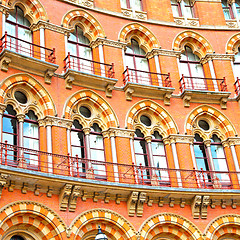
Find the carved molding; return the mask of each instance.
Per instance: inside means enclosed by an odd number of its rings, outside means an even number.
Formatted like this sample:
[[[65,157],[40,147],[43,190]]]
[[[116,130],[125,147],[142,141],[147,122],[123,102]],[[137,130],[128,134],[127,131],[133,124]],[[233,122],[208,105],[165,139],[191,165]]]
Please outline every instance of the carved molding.
[[[77,200],[80,195],[81,191],[80,193],[81,186],[74,186],[72,190],[71,196],[69,198],[69,211],[71,212],[75,212],[77,204]]]
[[[151,58],[155,56],[156,55],[158,56],[159,55],[172,57],[176,57],[180,58],[181,54],[181,52],[179,51],[170,50],[160,49],[153,49],[152,51],[146,54],[146,58]]]
[[[134,89],[132,88],[127,88],[125,91],[125,96],[127,101],[132,101],[132,94],[134,93]]]
[[[0,197],[1,199],[2,191],[3,187],[6,185],[7,181],[7,180],[9,176],[10,175],[1,173],[0,176]]]
[[[51,80],[53,75],[54,75],[54,71],[50,70],[47,70],[44,75],[44,79],[46,84],[51,84]]]
[[[192,205],[191,203],[192,215],[194,219],[198,219],[200,216],[200,212],[202,201],[202,197],[200,195],[196,195],[193,200]]]
[[[48,126],[48,125],[52,126],[56,126],[70,129],[72,125],[73,120],[66,119],[57,117],[49,116],[47,116],[43,119],[39,120],[39,125],[42,126]]]
[[[138,202],[138,197],[139,193],[137,192],[132,192],[129,197],[127,203],[128,215],[130,216],[134,216],[136,211],[136,205]]]
[[[72,87],[72,84],[74,80],[74,76],[70,74],[68,74],[65,79],[65,87],[66,89],[70,89],[71,91]]]
[[[69,199],[72,191],[72,185],[70,184],[65,184],[65,186],[60,190],[59,201],[59,207],[61,211],[66,211],[68,206]]]
[[[0,62],[1,70],[5,72],[7,72],[9,67],[9,65],[11,62],[11,58],[10,58],[6,56],[2,57],[2,58]]]
[[[163,139],[165,144],[178,143],[182,143],[193,144],[194,138],[194,136],[192,135],[183,135],[177,134],[173,134],[171,135],[170,135],[166,138]]]
[[[122,129],[118,128],[109,128],[109,135],[112,136],[118,137],[133,138],[134,136],[135,130],[124,129],[120,128]]]
[[[143,213],[143,206],[146,199],[146,193],[140,192],[139,194],[139,198],[137,203],[136,212],[137,217],[142,217]]]
[[[207,209],[210,204],[210,197],[208,196],[204,196],[202,197],[201,212],[201,218],[203,219],[207,219]]]
[[[105,91],[106,97],[111,98],[112,96],[112,91],[114,87],[114,85],[113,84],[109,84],[105,87]]]
[[[110,39],[97,38],[95,41],[91,42],[90,46],[93,48],[98,47],[100,45],[105,45],[118,48],[122,48],[125,49],[127,45],[126,43],[123,43],[119,41],[109,40]]]
[[[226,60],[233,61],[234,59],[234,54],[206,54],[206,56],[201,59],[201,64],[204,64],[211,60]]]

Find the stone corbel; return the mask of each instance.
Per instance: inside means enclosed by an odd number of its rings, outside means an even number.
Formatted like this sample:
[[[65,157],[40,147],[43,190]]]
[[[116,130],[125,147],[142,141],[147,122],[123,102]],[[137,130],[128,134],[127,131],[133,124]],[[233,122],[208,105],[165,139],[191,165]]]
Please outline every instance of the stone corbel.
[[[139,198],[137,204],[136,213],[137,217],[142,217],[143,213],[143,205],[146,199],[146,193],[141,192],[139,195]]]
[[[220,103],[221,109],[227,109],[227,102],[228,98],[224,97],[222,99],[221,97]]]
[[[65,186],[61,189],[59,197],[59,207],[61,211],[66,211],[66,210],[68,206],[69,197],[70,197],[72,190],[72,185],[70,184],[65,184]]]
[[[237,203],[236,199],[232,199],[232,205],[231,205],[233,209],[236,209],[237,205],[236,207]]]
[[[3,187],[6,185],[7,181],[7,179],[9,175],[1,173],[0,176],[0,197],[1,199],[2,191]]]
[[[212,199],[210,205],[211,208],[214,209],[215,209],[216,205],[216,200]]]
[[[190,107],[190,102],[192,97],[189,95],[187,95],[183,97],[184,108],[185,107]]]
[[[173,208],[174,207],[175,199],[174,198],[170,198],[169,207]]]
[[[1,60],[0,62],[1,70],[5,72],[7,72],[9,67],[9,65],[11,62],[11,58],[4,56]]]
[[[53,189],[50,187],[48,187],[48,189],[47,194],[46,192],[47,197],[51,198],[53,193]]]
[[[136,205],[138,201],[138,197],[139,193],[137,192],[132,192],[129,197],[127,203],[128,215],[132,217],[132,215],[133,217],[136,211]]]
[[[72,84],[74,80],[74,76],[72,75],[68,75],[65,79],[65,88],[68,89],[72,89]]]
[[[109,84],[105,87],[105,91],[106,97],[111,98],[112,98],[112,91],[114,87],[114,85],[113,84]]]
[[[111,194],[107,193],[105,195],[104,201],[105,203],[109,203],[110,199],[110,195]]]
[[[53,75],[54,75],[54,72],[51,70],[47,70],[44,75],[44,79],[46,84],[51,84],[51,80]]]
[[[200,216],[201,205],[202,201],[202,197],[200,195],[196,195],[193,200],[192,205],[191,203],[192,215],[194,219],[198,219]]]
[[[116,197],[116,201],[115,199],[116,204],[118,204],[119,205],[121,201],[121,194],[117,194]]]
[[[180,202],[180,207],[183,208],[185,207],[186,201],[183,197]]]
[[[82,187],[78,186],[74,186],[70,197],[69,200],[69,211],[71,212],[75,212],[77,203],[77,199],[80,195],[80,188]]]
[[[28,184],[27,183],[23,183],[21,190],[22,194],[26,194],[28,189]]]
[[[226,209],[226,200],[224,199],[221,200],[221,205],[222,209]]]
[[[151,207],[153,203],[153,199],[149,197],[148,196],[147,205]]]
[[[164,104],[168,106],[170,106],[170,103],[171,93],[166,93],[167,94],[164,94],[163,98],[164,100]]]
[[[84,189],[82,192],[82,196],[81,197],[82,201],[86,201],[87,197],[87,193]]]
[[[15,181],[13,181],[11,180],[9,184],[8,189],[9,192],[13,192],[15,187]]]
[[[98,192],[94,192],[93,198],[93,202],[97,202],[100,194]]]
[[[201,218],[203,219],[207,219],[207,208],[210,203],[210,197],[208,196],[203,196],[202,200],[201,211]]]
[[[125,96],[127,101],[132,101],[132,94],[134,93],[134,89],[132,88],[127,88],[125,92]]]
[[[34,195],[39,196],[40,192],[40,190],[41,186],[36,184],[35,187],[34,191]]]
[[[161,197],[159,197],[158,207],[159,205],[159,207],[163,207],[164,203],[164,199]]]

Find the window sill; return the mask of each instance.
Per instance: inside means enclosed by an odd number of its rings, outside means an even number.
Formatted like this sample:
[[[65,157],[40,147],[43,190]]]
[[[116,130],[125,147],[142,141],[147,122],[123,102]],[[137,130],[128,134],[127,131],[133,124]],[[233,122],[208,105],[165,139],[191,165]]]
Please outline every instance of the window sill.
[[[170,101],[171,95],[175,89],[174,88],[157,86],[140,84],[138,83],[127,82],[125,86],[124,85],[124,89],[126,100],[131,101],[133,96],[146,98],[146,97],[158,99],[162,99],[163,100],[165,105],[170,105]]]
[[[184,103],[184,107],[188,107],[190,106],[190,102],[210,103],[220,104],[220,105],[222,109],[226,109],[227,107],[227,100],[231,93],[229,92],[222,92],[198,90],[193,90],[185,89],[180,96],[183,100]]]
[[[142,20],[147,20],[147,13],[142,11],[134,11],[131,9],[125,8],[120,9],[123,11],[121,11],[123,15],[123,16],[131,18],[134,18]]]
[[[184,17],[174,17],[174,22],[178,25],[187,26],[191,26],[196,27],[200,26],[199,23],[199,19],[197,18],[187,18],[186,21]]]
[[[28,56],[6,49],[5,49],[1,52],[0,57],[0,67],[2,71],[7,72],[9,67],[25,71],[26,71],[27,68],[27,71],[34,74],[39,75],[45,78],[45,83],[50,84],[51,84],[51,78],[58,67],[58,65],[48,62],[32,57]]]

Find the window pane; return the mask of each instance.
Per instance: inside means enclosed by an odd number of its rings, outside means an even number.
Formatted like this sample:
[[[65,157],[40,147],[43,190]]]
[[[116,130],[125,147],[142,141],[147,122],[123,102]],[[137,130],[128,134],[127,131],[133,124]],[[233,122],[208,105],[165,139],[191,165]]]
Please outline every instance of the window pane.
[[[7,144],[13,145],[17,145],[17,136],[15,135],[10,134],[6,133],[3,133],[2,136],[2,140],[5,144],[5,141],[7,141]]]
[[[90,134],[90,148],[103,149],[104,149],[103,140],[102,136],[100,135],[98,135]]]
[[[77,154],[79,158],[85,158],[84,148],[82,147],[78,147],[72,146],[72,155],[74,158]]]
[[[37,139],[35,139],[24,137],[24,147],[27,148],[35,150],[39,150],[39,140]]]
[[[71,144],[75,146],[84,146],[84,134],[82,132],[72,131],[71,132]]]
[[[134,5],[134,9],[138,11],[142,11],[142,9],[141,0],[131,0],[131,3],[134,3],[132,4],[131,5],[132,9]]]
[[[172,10],[174,18],[175,17],[179,17],[180,16],[178,8],[178,6],[174,5],[172,5]]]
[[[121,7],[123,8],[127,8],[127,0],[121,0]]]
[[[16,135],[17,131],[17,123],[16,119],[14,119],[3,117],[3,131],[6,132],[11,133],[15,133]]]
[[[23,135],[27,137],[36,138],[38,139],[39,137],[38,124],[26,122],[24,122],[23,127]]]
[[[134,140],[134,145],[135,153],[146,154],[147,154],[146,148],[146,144],[145,140],[140,141],[138,140]]]

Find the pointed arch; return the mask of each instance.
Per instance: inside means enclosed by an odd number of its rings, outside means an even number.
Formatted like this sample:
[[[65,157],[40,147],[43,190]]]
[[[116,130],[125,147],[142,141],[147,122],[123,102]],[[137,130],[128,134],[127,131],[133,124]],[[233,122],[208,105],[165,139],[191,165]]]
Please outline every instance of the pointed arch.
[[[158,235],[161,236],[161,234],[165,233],[166,234],[171,234],[178,239],[198,240],[202,239],[202,234],[198,228],[191,222],[182,216],[170,213],[161,213],[153,216],[147,219],[142,225],[139,230],[140,240],[152,240],[154,236]]]
[[[140,47],[144,49],[147,52],[152,52],[150,51],[154,48],[159,48],[160,46],[158,40],[154,34],[153,35],[152,31],[143,25],[135,22],[134,22],[124,26],[121,30],[119,34],[119,41],[126,43],[130,43],[132,37],[137,38],[136,40],[138,41]]]
[[[226,215],[223,215],[216,218],[209,223],[204,233],[205,233],[206,237],[206,240],[216,240],[220,238],[222,236],[226,234],[233,234],[238,237],[239,240],[240,236],[240,215],[234,214],[230,214]]]
[[[90,41],[90,42],[95,40],[100,37],[100,38],[104,38],[105,37],[105,33],[101,25],[97,19],[92,15],[86,11],[82,9],[75,9],[68,12],[63,16],[62,21],[62,26],[66,28],[73,29],[74,29],[75,25],[78,24],[81,26],[85,35]]]
[[[62,233],[66,231],[67,228],[65,224],[61,219],[54,211],[47,207],[42,204],[31,201],[20,201],[18,202],[14,202],[7,205],[0,210],[0,216],[1,220],[0,225],[0,233],[1,239],[5,235],[10,231],[14,230],[14,227],[19,225],[28,226],[28,231],[36,234],[42,239],[46,239],[63,240]]]
[[[12,7],[9,9],[13,9],[16,5],[21,6],[25,16],[30,22],[31,23],[35,23],[35,24],[40,20],[47,21],[48,19],[47,13],[44,7],[39,0],[3,0],[2,3],[4,5],[9,7],[10,6]]]
[[[101,220],[101,227],[102,231],[109,236],[109,239],[120,240],[125,240],[129,239],[136,240],[137,231],[136,231],[129,221],[119,214],[113,211],[106,209],[93,209],[88,211],[84,212],[75,219],[70,226],[70,238],[76,240],[84,239],[83,238],[84,235],[85,237],[87,233],[97,230],[98,225],[97,223]]]
[[[56,112],[56,109],[53,101],[50,95],[40,82],[38,82],[35,78],[28,74],[15,74],[8,77],[0,83],[0,103],[7,103],[14,100],[16,102],[14,99],[14,90],[19,88],[24,90],[24,91],[28,97],[28,103],[27,103],[25,108],[30,110],[31,109],[39,110],[35,113],[38,117],[40,119],[47,115],[54,116],[55,116]]]
[[[211,106],[205,105],[201,105],[191,111],[187,117],[185,123],[185,131],[188,135],[192,135],[193,133],[193,127],[195,123],[197,118],[201,116],[205,116],[210,119],[215,121],[218,125],[218,129],[214,129],[213,132],[218,132],[222,134],[225,138],[232,137],[234,137],[237,133],[235,128],[228,118],[222,113],[217,109]]]
[[[153,120],[154,124],[152,124],[156,127],[153,127],[152,132],[157,127],[155,126],[159,126],[159,130],[161,127],[161,129],[160,133],[164,136],[162,137],[166,137],[170,134],[177,134],[178,130],[177,126],[175,122],[168,112],[161,106],[157,103],[151,100],[142,100],[133,105],[131,109],[128,112],[126,117],[125,126],[129,129],[134,129],[136,124],[139,124],[139,117],[142,113],[146,113]]]
[[[229,54],[234,54],[238,52],[238,48],[240,44],[240,33],[236,33],[238,34],[233,35],[228,41],[226,45],[226,52]]]
[[[205,56],[207,54],[213,53],[213,48],[205,37],[196,32],[187,30],[180,33],[176,36],[173,42],[173,49],[176,51],[183,51],[185,45],[189,45],[191,48],[194,54],[198,55],[200,58]]]
[[[94,123],[95,122],[99,124],[103,131],[110,127],[116,127],[120,124],[119,123],[118,119],[114,111],[107,101],[99,95],[93,91],[91,90],[80,90],[68,98],[64,106],[63,111],[64,114],[66,119],[71,119],[77,117],[81,124],[82,124],[86,123],[90,125]],[[89,107],[92,111],[93,115],[91,118],[87,119],[82,118],[80,114],[78,114],[78,110],[80,105],[83,105]]]

